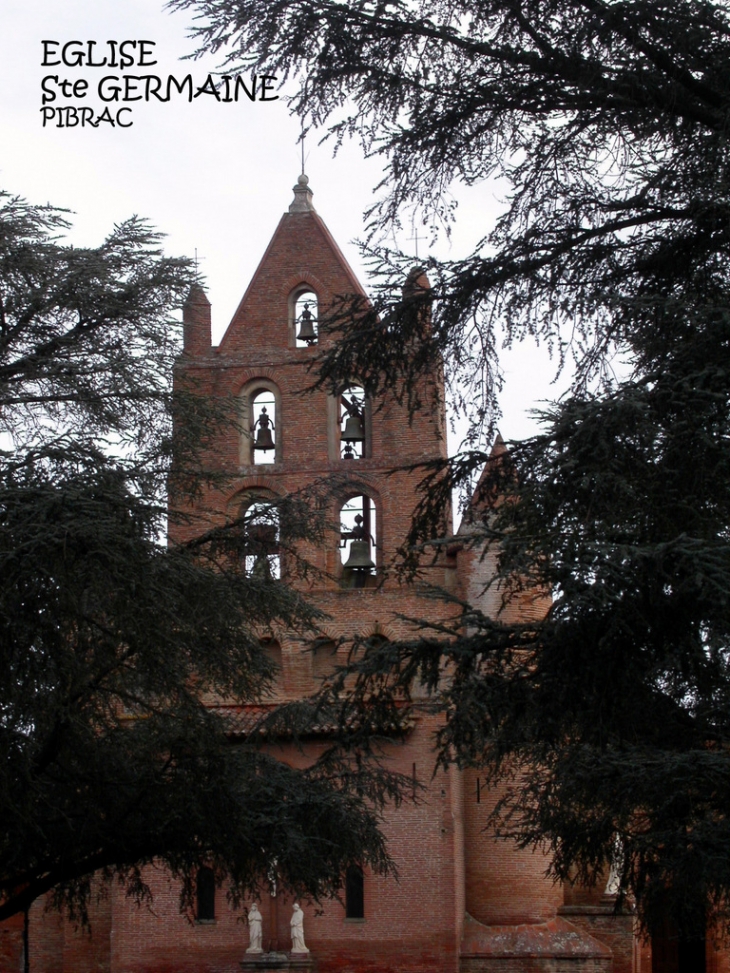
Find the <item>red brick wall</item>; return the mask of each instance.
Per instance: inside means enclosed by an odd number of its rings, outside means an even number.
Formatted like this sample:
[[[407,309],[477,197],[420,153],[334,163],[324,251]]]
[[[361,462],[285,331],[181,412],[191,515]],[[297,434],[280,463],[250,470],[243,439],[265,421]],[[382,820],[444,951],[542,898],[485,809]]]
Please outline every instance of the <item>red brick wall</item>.
[[[478,772],[470,768],[464,773],[465,811],[464,815],[466,890],[466,911],[475,919],[484,924],[494,924],[539,922],[554,916],[563,899],[562,888],[544,875],[550,861],[540,851],[518,850],[513,842],[495,839],[485,828],[499,795],[498,791],[486,791],[483,786],[477,787]]]

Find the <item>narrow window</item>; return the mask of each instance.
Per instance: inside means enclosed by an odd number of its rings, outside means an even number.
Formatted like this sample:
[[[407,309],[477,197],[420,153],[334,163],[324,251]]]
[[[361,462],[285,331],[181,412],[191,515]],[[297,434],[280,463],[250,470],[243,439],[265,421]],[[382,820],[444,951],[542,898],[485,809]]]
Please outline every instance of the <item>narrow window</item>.
[[[375,523],[374,506],[372,500],[367,495],[358,495],[350,498],[340,509],[340,549],[342,565],[342,583],[344,587],[365,587],[375,571]]]
[[[254,394],[251,401],[251,424],[250,429],[252,444],[253,460],[254,464],[274,463],[276,459],[276,400],[273,392],[265,389]]]
[[[215,920],[215,876],[213,870],[208,867],[202,867],[198,870],[196,882],[197,916],[197,920],[208,922]]]
[[[294,306],[294,320],[296,347],[306,347],[316,344],[318,339],[318,303],[316,294],[312,291],[305,291],[297,296]]]
[[[365,455],[366,440],[365,427],[365,397],[364,388],[357,386],[351,386],[344,390],[340,397],[340,442],[341,458],[347,460],[359,459]]]
[[[364,878],[362,869],[356,865],[351,865],[347,868],[345,882],[345,896],[346,918],[357,919],[363,919],[365,915],[364,910]]]

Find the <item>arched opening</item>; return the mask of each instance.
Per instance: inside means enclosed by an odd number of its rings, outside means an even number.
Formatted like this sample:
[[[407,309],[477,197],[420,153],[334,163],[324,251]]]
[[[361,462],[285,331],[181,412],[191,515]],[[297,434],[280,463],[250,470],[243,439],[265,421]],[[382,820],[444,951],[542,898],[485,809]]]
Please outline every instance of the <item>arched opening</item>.
[[[376,551],[376,520],[374,503],[371,498],[364,494],[352,496],[342,505],[339,516],[340,530],[340,550],[342,569],[341,582],[343,587],[361,588],[371,585],[376,569],[375,557]]]
[[[239,418],[241,430],[239,458],[241,466],[249,466],[255,464],[273,464],[281,461],[283,436],[281,427],[282,421],[281,395],[277,385],[265,376],[250,380],[241,390],[239,396]]]
[[[279,543],[279,511],[274,503],[264,500],[252,500],[241,510],[244,521],[245,538],[244,551],[244,565],[247,575],[262,580],[280,579],[281,575],[281,563]]]
[[[198,869],[196,880],[196,917],[199,922],[210,922],[215,921],[215,876],[212,868],[205,866]]]
[[[310,347],[318,342],[318,300],[315,291],[308,289],[296,294],[293,309],[293,317],[295,340],[296,347]]]
[[[340,453],[342,459],[347,460],[359,459],[366,455],[365,404],[365,391],[361,386],[353,385],[342,391],[339,400]]]
[[[277,432],[276,399],[272,390],[262,389],[254,393],[251,399],[250,416],[250,430],[253,459],[254,464],[269,464],[276,462],[276,438]]]

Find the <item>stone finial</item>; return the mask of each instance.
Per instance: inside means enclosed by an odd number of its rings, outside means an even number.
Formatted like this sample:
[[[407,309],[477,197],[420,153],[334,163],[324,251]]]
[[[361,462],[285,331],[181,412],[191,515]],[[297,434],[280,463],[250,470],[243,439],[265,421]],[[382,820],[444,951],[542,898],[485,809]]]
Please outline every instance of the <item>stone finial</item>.
[[[294,199],[289,208],[289,213],[308,212],[314,212],[315,210],[312,201],[313,195],[312,190],[308,188],[309,178],[303,173],[297,178],[297,184],[293,187],[294,195]]]

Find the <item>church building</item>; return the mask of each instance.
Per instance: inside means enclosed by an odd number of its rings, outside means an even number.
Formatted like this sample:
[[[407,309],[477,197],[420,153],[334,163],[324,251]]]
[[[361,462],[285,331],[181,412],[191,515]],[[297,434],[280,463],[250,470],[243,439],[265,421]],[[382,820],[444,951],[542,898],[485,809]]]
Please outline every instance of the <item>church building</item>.
[[[651,973],[651,955],[635,935],[631,913],[615,914],[613,898],[604,888],[561,887],[547,878],[545,856],[493,838],[483,829],[498,796],[486,789],[475,770],[433,771],[436,716],[416,707],[407,735],[386,745],[391,768],[426,784],[421,800],[387,809],[383,826],[399,878],[378,876],[354,867],[347,873],[343,900],[301,904],[303,921],[293,928],[294,901],[263,887],[258,901],[248,903],[250,926],[201,868],[195,922],[179,913],[179,891],[163,871],[148,876],[155,897],[151,908],[139,908],[116,887],[93,907],[91,938],[37,902],[30,914],[31,973],[235,973],[244,970],[297,970],[329,973]],[[439,620],[447,608],[386,570],[407,534],[421,476],[413,465],[446,456],[446,431],[443,376],[434,374],[421,399],[430,406],[409,419],[406,407],[394,401],[371,402],[357,376],[335,396],[323,390],[304,392],[313,382],[308,366],[330,338],[319,334],[318,321],[338,295],[365,293],[315,207],[307,177],[303,175],[219,346],[211,345],[211,305],[202,289],[194,287],[184,311],[184,345],[175,380],[193,385],[200,394],[237,399],[241,423],[220,435],[214,458],[227,487],[212,487],[200,503],[199,517],[214,525],[246,511],[253,525],[260,510],[259,550],[249,555],[248,570],[279,576],[286,569],[268,513],[271,501],[333,476],[337,483],[327,521],[336,527],[301,551],[317,570],[301,583],[310,601],[325,613],[318,636],[308,641],[285,632],[267,633],[263,645],[279,667],[275,702],[308,697],[347,652],[341,646],[356,636],[396,640],[413,634],[403,616]],[[483,585],[491,564],[466,544],[453,543],[429,569],[431,583],[489,610]]]

